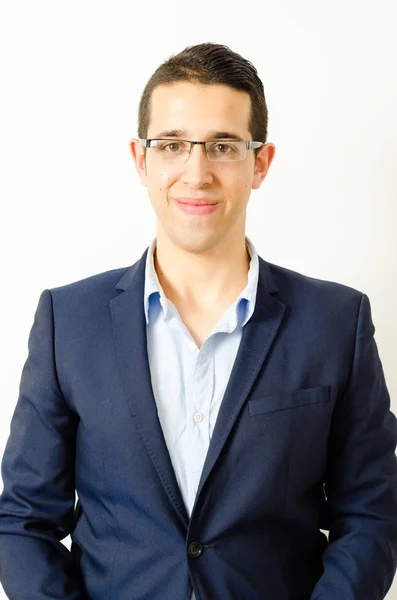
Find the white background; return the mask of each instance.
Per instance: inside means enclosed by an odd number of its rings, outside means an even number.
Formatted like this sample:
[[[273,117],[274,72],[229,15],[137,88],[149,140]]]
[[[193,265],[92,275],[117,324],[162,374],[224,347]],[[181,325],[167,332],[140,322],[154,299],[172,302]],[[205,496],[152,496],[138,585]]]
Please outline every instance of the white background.
[[[216,0],[141,2],[115,0],[77,1],[0,1],[0,206],[1,308],[0,449],[3,453],[16,400],[22,367],[27,355],[27,341],[40,291],[106,270],[134,264],[155,236],[155,219],[144,187],[139,183],[129,152],[128,139],[136,134],[138,100],[148,78],[161,62],[188,45],[209,41],[227,44],[255,64],[263,81],[269,109],[269,140],[276,144],[276,155],[263,187],[253,193],[248,206],[247,233],[264,259],[312,276],[341,282],[365,292],[370,297],[377,341],[389,390],[397,409],[397,379],[395,342],[397,338],[396,293],[397,255],[396,229],[397,207],[397,39],[395,31],[397,12],[395,1],[320,0],[236,2]],[[397,599],[397,581],[387,599]]]

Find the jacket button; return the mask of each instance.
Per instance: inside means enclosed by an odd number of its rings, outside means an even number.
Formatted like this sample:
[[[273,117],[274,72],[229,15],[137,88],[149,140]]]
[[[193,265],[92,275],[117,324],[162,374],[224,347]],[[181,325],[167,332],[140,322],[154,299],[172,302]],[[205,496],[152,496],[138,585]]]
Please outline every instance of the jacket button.
[[[197,558],[202,554],[203,548],[202,544],[198,542],[191,542],[188,547],[188,553],[189,557],[193,558]]]

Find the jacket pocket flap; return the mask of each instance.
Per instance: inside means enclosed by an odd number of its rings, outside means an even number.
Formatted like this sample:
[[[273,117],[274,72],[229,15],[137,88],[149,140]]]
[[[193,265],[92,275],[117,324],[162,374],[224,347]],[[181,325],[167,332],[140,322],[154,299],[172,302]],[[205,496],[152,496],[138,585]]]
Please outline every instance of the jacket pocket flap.
[[[293,392],[282,392],[253,399],[248,402],[249,412],[251,416],[300,407],[328,402],[330,399],[330,386],[325,386],[298,390]]]

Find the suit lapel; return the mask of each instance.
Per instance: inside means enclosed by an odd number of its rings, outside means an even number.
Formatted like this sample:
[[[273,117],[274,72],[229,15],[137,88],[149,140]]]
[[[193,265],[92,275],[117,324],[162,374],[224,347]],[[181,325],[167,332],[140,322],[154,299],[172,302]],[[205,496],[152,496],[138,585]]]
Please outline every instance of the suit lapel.
[[[171,502],[185,527],[188,523],[188,517],[175,475],[158,417],[156,404],[151,384],[151,377],[147,351],[147,345],[146,324],[143,307],[144,297],[144,278],[147,249],[141,259],[130,268],[116,286],[125,291],[111,301],[111,309],[114,337],[120,372],[127,401],[144,444],[167,494]]]
[[[259,274],[258,287],[254,311],[251,317],[244,327],[239,348],[222,401],[201,476],[196,501],[223,448],[233,426],[243,405],[274,342],[287,308],[284,304],[271,295],[278,291],[271,274],[269,265],[259,256]]]
[[[113,325],[113,330],[121,377],[127,401],[145,446],[166,492],[171,502],[185,527],[188,526],[189,519],[175,475],[158,416],[151,383],[151,377],[147,349],[146,323],[144,313],[144,283],[147,248],[139,261],[126,271],[116,287],[123,292],[110,302]],[[268,264],[259,256],[259,275],[257,295],[254,312],[244,327],[241,342],[220,409],[203,469],[197,495],[198,497],[215,464],[232,428],[276,337],[277,332],[282,322],[286,306],[271,295],[279,290],[274,282]]]

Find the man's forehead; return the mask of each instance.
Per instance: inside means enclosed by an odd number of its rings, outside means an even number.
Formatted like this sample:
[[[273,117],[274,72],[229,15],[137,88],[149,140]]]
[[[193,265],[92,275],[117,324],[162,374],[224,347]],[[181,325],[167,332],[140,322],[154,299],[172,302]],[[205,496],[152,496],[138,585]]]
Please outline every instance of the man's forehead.
[[[206,129],[206,135],[215,138],[245,138],[247,133],[251,106],[250,96],[246,92],[242,92],[221,84],[197,84],[189,82],[178,82],[173,84],[159,85],[153,90],[151,102],[150,119],[151,137],[181,137],[192,134],[197,127]],[[165,135],[165,132],[174,132],[174,134]]]

